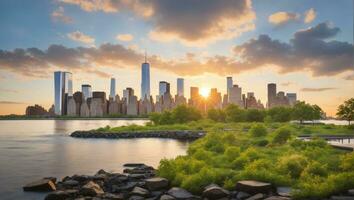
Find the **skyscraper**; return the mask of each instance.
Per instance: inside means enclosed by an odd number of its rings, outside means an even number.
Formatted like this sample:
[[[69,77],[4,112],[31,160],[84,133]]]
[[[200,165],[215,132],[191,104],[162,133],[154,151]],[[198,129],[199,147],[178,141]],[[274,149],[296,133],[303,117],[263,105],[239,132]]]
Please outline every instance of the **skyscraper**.
[[[184,96],[184,79],[182,78],[177,78],[177,96],[181,96],[180,97]]]
[[[115,78],[111,78],[110,85],[110,93],[109,98],[111,98],[111,99],[115,100],[116,92],[116,82]]]
[[[242,99],[242,88],[237,85],[235,85],[229,89],[229,95],[228,102],[229,104],[233,104],[237,105],[242,108],[244,107],[244,105]]]
[[[169,83],[165,81],[160,81],[159,84],[159,95],[160,97],[167,93],[170,93],[170,83]]]
[[[87,100],[87,98],[92,98],[92,90],[91,85],[85,84],[84,83],[81,87],[81,89],[84,99]]]
[[[233,87],[233,81],[232,77],[227,77],[227,85],[226,92],[229,96],[229,89]]]
[[[55,71],[57,72],[54,72],[54,110],[56,115],[66,115],[67,101],[68,96],[72,96],[73,95],[73,91],[72,74],[69,72]]]
[[[288,99],[290,105],[292,106],[296,103],[297,99],[297,94],[295,93],[287,93],[286,96]]]
[[[268,108],[271,108],[273,105],[276,98],[277,94],[276,84],[274,83],[270,83],[270,85],[269,83],[267,87],[268,97],[268,104],[267,102]]]
[[[142,80],[141,81],[141,99],[144,99],[145,97],[146,96],[149,101],[150,97],[150,65],[151,64],[147,63],[147,57],[145,52],[145,61],[143,64],[142,62],[141,73],[142,71],[141,76]]]

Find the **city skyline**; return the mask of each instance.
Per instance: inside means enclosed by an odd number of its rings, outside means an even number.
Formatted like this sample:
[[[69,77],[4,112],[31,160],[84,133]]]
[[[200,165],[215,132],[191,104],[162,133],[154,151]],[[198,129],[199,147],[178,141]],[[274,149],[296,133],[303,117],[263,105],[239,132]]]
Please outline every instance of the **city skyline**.
[[[173,0],[144,2],[139,0],[135,1],[135,6],[125,1],[118,3],[108,0],[102,5],[95,1],[88,1],[84,5],[80,0],[36,1],[14,1],[0,1],[0,6],[2,31],[0,37],[0,115],[11,114],[23,114],[28,105],[39,104],[48,109],[53,103],[54,89],[52,77],[54,71],[67,71],[73,73],[73,91],[81,91],[81,84],[92,85],[92,91],[105,91],[109,96],[111,76],[116,78],[116,90],[119,94],[127,87],[132,87],[137,96],[143,93],[140,80],[146,51],[148,52],[149,76],[146,80],[149,90],[143,91],[155,97],[159,94],[159,81],[167,81],[170,85],[171,94],[177,94],[177,78],[184,78],[184,95],[189,99],[189,88],[193,86],[198,87],[202,90],[216,88],[223,94],[227,93],[225,77],[232,76],[234,83],[242,87],[242,93],[253,92],[265,105],[267,98],[267,83],[277,83],[277,90],[297,94],[297,98],[313,104],[317,104],[330,116],[334,116],[338,105],[345,100],[351,98],[354,90],[353,37],[353,1],[345,0],[334,3],[328,0],[290,1],[281,2],[273,0],[259,1],[243,0],[217,1],[204,1],[202,8],[197,1],[174,4]],[[185,7],[191,4],[198,8],[192,12]]]

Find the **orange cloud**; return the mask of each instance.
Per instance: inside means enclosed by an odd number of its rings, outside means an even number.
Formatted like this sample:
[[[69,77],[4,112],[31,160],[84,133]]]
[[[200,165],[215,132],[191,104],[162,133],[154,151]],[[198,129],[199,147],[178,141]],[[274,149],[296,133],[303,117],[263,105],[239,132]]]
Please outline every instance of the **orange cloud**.
[[[134,36],[130,34],[118,34],[116,37],[117,40],[128,42],[128,41],[132,41],[134,38]]]
[[[304,22],[306,23],[310,23],[315,19],[317,15],[316,11],[312,8],[308,10],[305,12]]]
[[[81,42],[87,44],[92,44],[96,41],[95,40],[93,37],[86,35],[83,33],[79,31],[74,31],[76,32],[68,33],[67,35],[70,39],[76,41]]]
[[[296,13],[286,12],[278,12],[274,13],[268,17],[268,21],[273,24],[276,25],[283,25],[291,21],[295,21],[299,19],[300,17],[300,15]]]

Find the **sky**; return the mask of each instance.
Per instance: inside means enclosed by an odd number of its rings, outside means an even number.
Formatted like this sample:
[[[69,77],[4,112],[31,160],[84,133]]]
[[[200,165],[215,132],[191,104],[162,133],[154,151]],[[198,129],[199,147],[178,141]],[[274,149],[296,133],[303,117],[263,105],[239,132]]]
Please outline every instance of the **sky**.
[[[91,84],[94,91],[105,91],[108,95],[111,76],[116,78],[118,95],[122,96],[122,90],[127,87],[133,87],[136,94],[140,94],[141,65],[146,50],[151,68],[151,92],[154,97],[158,92],[158,81],[170,81],[172,94],[176,94],[176,79],[182,76],[185,80],[185,95],[189,98],[189,87],[216,88],[222,93],[226,93],[226,76],[232,76],[235,83],[242,87],[242,93],[253,92],[265,105],[266,101],[268,83],[276,83],[278,91],[297,93],[299,100],[318,105],[330,116],[334,116],[338,105],[347,99],[354,97],[353,0],[281,0],[121,0],[1,0],[0,5],[0,115],[11,114],[24,114],[26,106],[36,104],[49,108],[54,102],[54,89],[53,72],[59,70],[73,72],[74,91],[79,91],[82,84]]]

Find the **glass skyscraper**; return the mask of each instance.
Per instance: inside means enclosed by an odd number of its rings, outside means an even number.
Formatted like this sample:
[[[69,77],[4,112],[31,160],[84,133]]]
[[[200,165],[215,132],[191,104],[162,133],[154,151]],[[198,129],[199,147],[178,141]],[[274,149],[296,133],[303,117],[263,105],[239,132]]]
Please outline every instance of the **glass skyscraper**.
[[[115,78],[111,78],[110,87],[110,93],[109,97],[113,99],[114,100],[115,100],[116,92],[116,82]]]
[[[92,98],[92,90],[91,85],[85,84],[81,86],[82,90],[82,93],[84,97],[85,100],[87,100],[87,98]]]
[[[182,78],[177,78],[177,96],[182,96],[180,97],[184,96],[184,79]]]
[[[150,64],[146,62],[146,58],[145,61],[142,65],[141,70],[142,73],[141,74],[142,81],[141,79],[141,99],[144,99],[146,96],[149,101],[150,97]]]
[[[56,71],[55,73],[54,71],[54,110],[56,115],[64,115],[66,114],[67,102],[67,97],[73,95],[73,89],[72,74],[69,72]]]

